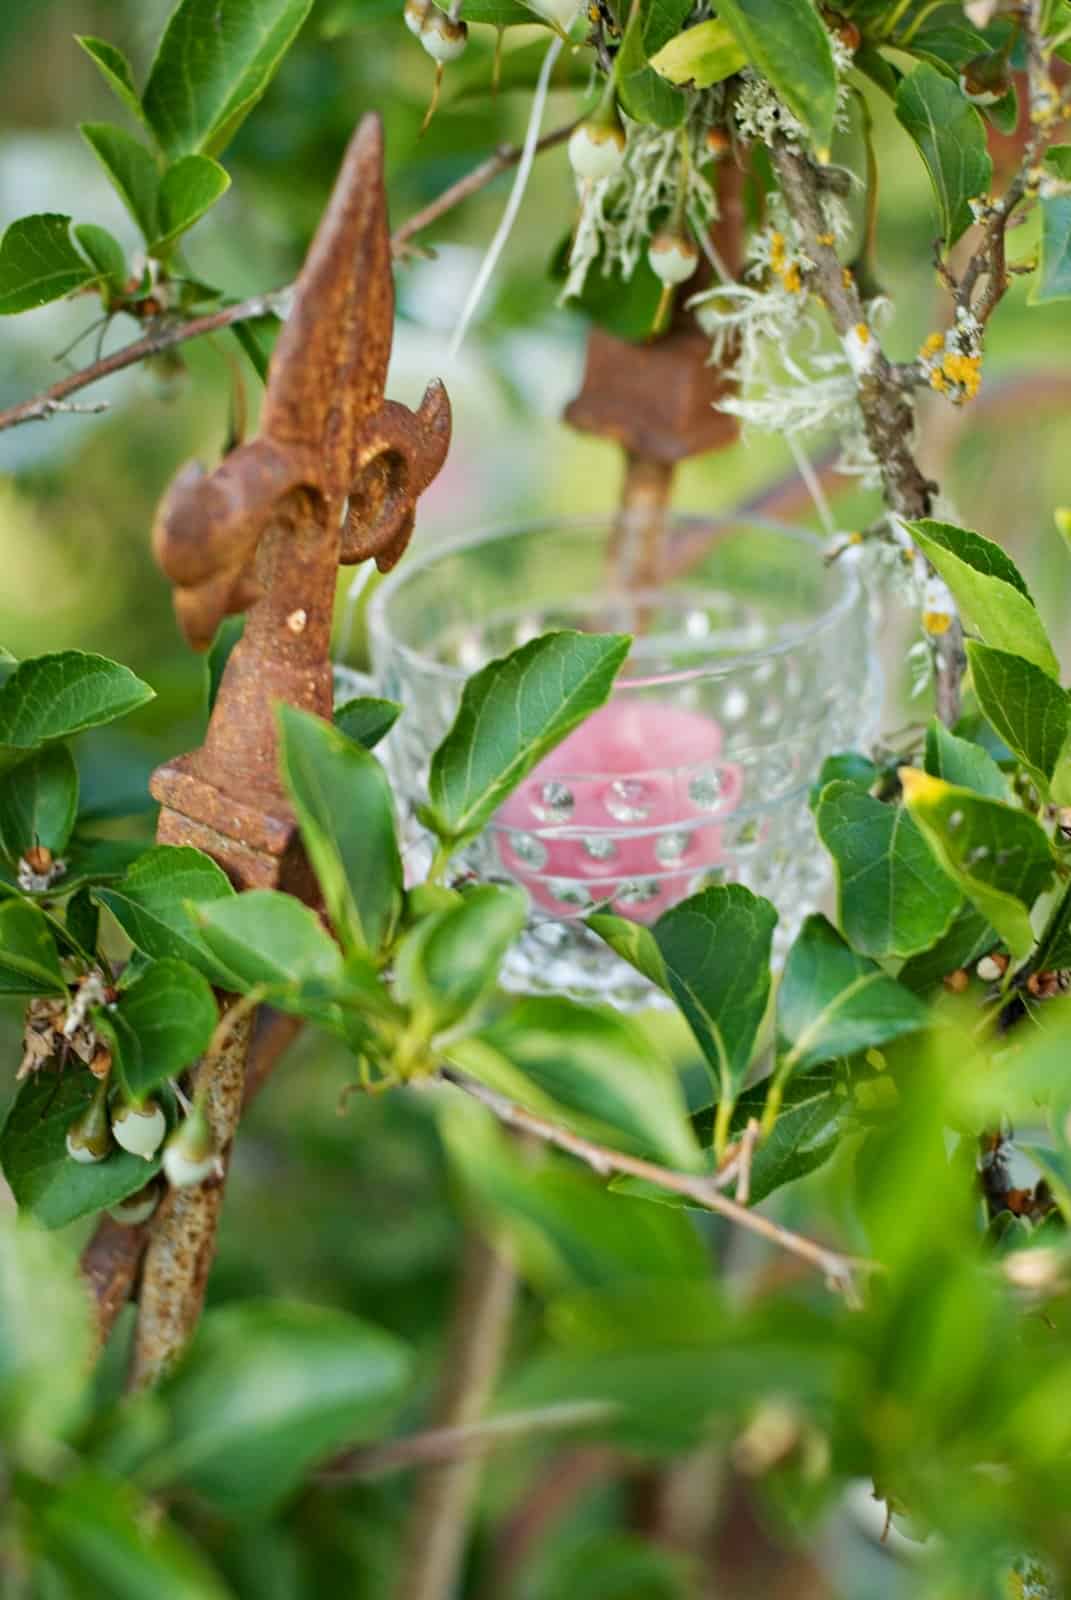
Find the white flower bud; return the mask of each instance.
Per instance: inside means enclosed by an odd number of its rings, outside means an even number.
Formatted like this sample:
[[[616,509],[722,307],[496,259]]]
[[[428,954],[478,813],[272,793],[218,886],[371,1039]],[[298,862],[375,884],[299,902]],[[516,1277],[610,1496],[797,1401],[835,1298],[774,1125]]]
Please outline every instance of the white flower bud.
[[[195,1185],[214,1175],[219,1169],[219,1156],[204,1113],[195,1105],[187,1117],[169,1138],[163,1152],[163,1170],[172,1187],[180,1188]]]
[[[624,131],[618,126],[589,120],[578,125],[568,141],[568,154],[574,172],[579,179],[596,181],[610,176],[619,171],[624,161],[626,142]]]
[[[148,1161],[152,1159],[162,1142],[166,1132],[166,1120],[163,1112],[155,1100],[147,1100],[141,1106],[128,1103],[121,1104],[113,1112],[111,1122],[112,1133],[116,1141],[123,1149]]]
[[[568,31],[580,11],[580,0],[528,0],[532,10],[547,20],[557,24],[564,31]]]
[[[447,63],[458,58],[466,48],[468,33],[467,23],[460,21],[455,22],[433,5],[418,36],[426,52],[440,65]]]
[[[699,253],[697,246],[684,235],[664,229],[652,238],[648,251],[648,260],[650,267],[665,286],[675,286],[685,281],[693,275],[698,265]]]
[[[419,37],[422,32],[434,0],[406,0],[403,15],[403,19],[408,30],[415,36]]]
[[[151,1182],[142,1189],[127,1197],[108,1209],[108,1215],[116,1222],[123,1226],[137,1226],[147,1221],[154,1213],[159,1203],[160,1191],[158,1184]]]
[[[1003,973],[1003,969],[999,962],[990,955],[985,955],[977,962],[975,970],[978,978],[984,982],[990,983],[998,981]]]
[[[90,1103],[84,1113],[71,1124],[66,1135],[66,1149],[71,1158],[81,1164],[90,1164],[104,1160],[110,1153],[113,1146],[107,1111],[108,1080],[101,1080]]]

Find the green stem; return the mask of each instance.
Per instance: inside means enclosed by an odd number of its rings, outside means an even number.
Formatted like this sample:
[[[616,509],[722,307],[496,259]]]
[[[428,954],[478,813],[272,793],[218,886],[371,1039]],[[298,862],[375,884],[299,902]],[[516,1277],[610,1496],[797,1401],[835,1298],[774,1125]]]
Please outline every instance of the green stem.
[[[784,1078],[776,1076],[771,1080],[767,1094],[760,1126],[760,1134],[762,1138],[766,1138],[772,1130],[779,1114],[782,1102]]]
[[[912,0],[900,0],[894,7],[892,13],[887,19],[882,29],[881,35],[882,39],[888,39],[912,4]]]
[[[715,1156],[720,1165],[728,1145],[731,1121],[734,1108],[734,1100],[724,1095],[717,1105],[715,1117],[713,1139]]]

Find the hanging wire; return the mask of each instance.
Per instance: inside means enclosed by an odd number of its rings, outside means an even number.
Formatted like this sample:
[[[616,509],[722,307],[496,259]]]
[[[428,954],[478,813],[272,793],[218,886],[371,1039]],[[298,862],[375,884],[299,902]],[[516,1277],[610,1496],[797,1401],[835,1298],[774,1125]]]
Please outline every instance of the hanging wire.
[[[451,360],[457,355],[466,333],[496,267],[517,216],[534,162],[543,115],[549,90],[550,77],[564,42],[563,37],[555,37],[550,44],[541,67],[535,90],[521,155],[507,205],[467,297],[449,347],[448,355]]]

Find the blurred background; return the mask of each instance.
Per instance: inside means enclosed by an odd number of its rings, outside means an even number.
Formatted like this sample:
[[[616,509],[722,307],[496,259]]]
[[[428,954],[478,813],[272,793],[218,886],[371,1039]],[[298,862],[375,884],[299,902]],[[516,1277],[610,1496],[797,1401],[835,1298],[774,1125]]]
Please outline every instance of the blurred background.
[[[225,334],[114,378],[80,398],[109,402],[105,415],[57,417],[0,434],[0,640],[16,657],[70,646],[101,651],[127,663],[157,689],[157,700],[129,723],[85,743],[86,784],[139,796],[149,830],[145,777],[159,759],[197,743],[205,718],[204,670],[178,637],[167,586],[150,561],[148,532],[155,503],[175,469],[193,455],[212,463],[226,445],[239,388],[254,411],[259,384],[236,343]],[[239,1142],[211,1297],[277,1293],[347,1306],[415,1341],[428,1379],[435,1369],[461,1232],[460,1212],[430,1118],[414,1094],[350,1100],[343,1118],[336,1109],[349,1069],[315,1040],[303,1039],[257,1103]],[[575,193],[563,147],[542,156],[495,280],[459,358],[447,361],[448,337],[509,190],[505,176],[425,235],[438,257],[401,266],[391,395],[414,404],[431,376],[445,379],[455,406],[454,444],[447,467],[422,502],[417,538],[425,543],[506,521],[611,510],[622,470],[615,447],[572,432],[558,418],[579,385],[586,328],[582,317],[558,307],[547,264],[574,219]],[[522,137],[530,93],[504,91],[488,96],[494,33],[478,27],[426,138],[417,137],[431,87],[432,65],[402,25],[400,0],[320,0],[298,43],[226,156],[233,188],[189,240],[186,257],[193,274],[235,298],[282,285],[296,273],[354,122],[371,107],[385,116],[392,221],[402,221],[495,147]],[[1071,588],[1071,559],[1053,529],[1052,507],[1071,503],[1071,452],[1067,445],[1071,326],[1065,306],[1030,309],[1020,281],[992,322],[982,395],[965,411],[925,396],[921,455],[957,519],[1006,544],[1024,569],[1057,641]],[[42,209],[102,223],[133,248],[134,229],[77,130],[77,122],[113,117],[113,103],[73,34],[97,34],[123,47],[141,79],[169,8],[167,0],[6,0],[0,11],[0,224]],[[404,1478],[301,1501],[283,1524],[243,1540],[229,1530],[214,1552],[241,1592],[267,1600],[307,1592],[286,1576],[300,1565],[311,1592],[382,1596],[408,1484]],[[934,224],[926,173],[885,104],[873,106],[882,158],[881,277],[897,296],[886,344],[904,359],[941,320],[942,294],[930,264]],[[0,323],[0,407],[28,396],[137,332],[129,319],[89,331],[93,312],[78,299]],[[753,433],[728,451],[686,465],[679,474],[678,506],[707,511],[753,505],[796,473],[784,439]],[[567,1577],[586,1540],[616,1537],[622,1489],[612,1484],[563,1509],[557,1573],[530,1565],[523,1594],[548,1597],[595,1593]],[[872,1597],[901,1592],[897,1566],[868,1544],[839,1536],[828,1543],[842,1594]],[[925,701],[908,703],[903,651],[910,620],[894,615],[889,629],[890,727],[929,712]],[[510,1507],[531,1459],[518,1452],[485,1484],[489,1526]],[[846,481],[832,502],[837,525],[848,530],[873,521],[878,503]],[[678,1594],[672,1570],[652,1567],[647,1587],[598,1591],[630,1600]],[[362,665],[359,613],[352,629],[341,576],[342,654]],[[571,88],[553,90],[544,126],[570,121],[581,101]],[[17,1018],[8,1012],[0,1090],[5,1100],[17,1062]],[[539,1327],[539,1304],[524,1302],[514,1337],[520,1349]],[[805,492],[778,501],[815,527],[819,523]],[[1027,256],[1036,243],[1031,225],[1013,235],[1015,256]],[[815,462],[831,454],[832,440],[805,441]],[[787,1217],[804,1201],[799,1184],[783,1196]],[[533,42],[514,29],[508,48],[522,51]]]

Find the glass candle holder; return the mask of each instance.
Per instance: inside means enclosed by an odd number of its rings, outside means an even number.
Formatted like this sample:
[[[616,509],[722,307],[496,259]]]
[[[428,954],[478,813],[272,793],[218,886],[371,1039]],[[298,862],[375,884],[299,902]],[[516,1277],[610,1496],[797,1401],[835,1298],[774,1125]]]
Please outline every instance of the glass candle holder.
[[[709,883],[741,882],[779,908],[778,948],[782,953],[828,886],[829,864],[815,837],[807,794],[829,752],[865,743],[876,730],[881,697],[874,620],[856,562],[827,562],[821,541],[810,533],[761,521],[678,517],[670,522],[660,583],[626,588],[614,582],[619,540],[613,523],[544,523],[480,535],[412,557],[377,589],[368,612],[377,689],[406,707],[384,750],[406,820],[412,874],[419,877],[429,844],[414,816],[426,796],[430,756],[453,721],[465,680],[485,663],[552,629],[631,633],[635,642],[608,702],[540,763],[455,863],[482,880],[520,882],[531,896],[530,923],[506,962],[502,981],[514,989],[602,999],[626,1008],[651,1002],[652,989],[587,928],[583,919],[598,907],[645,923]]]

